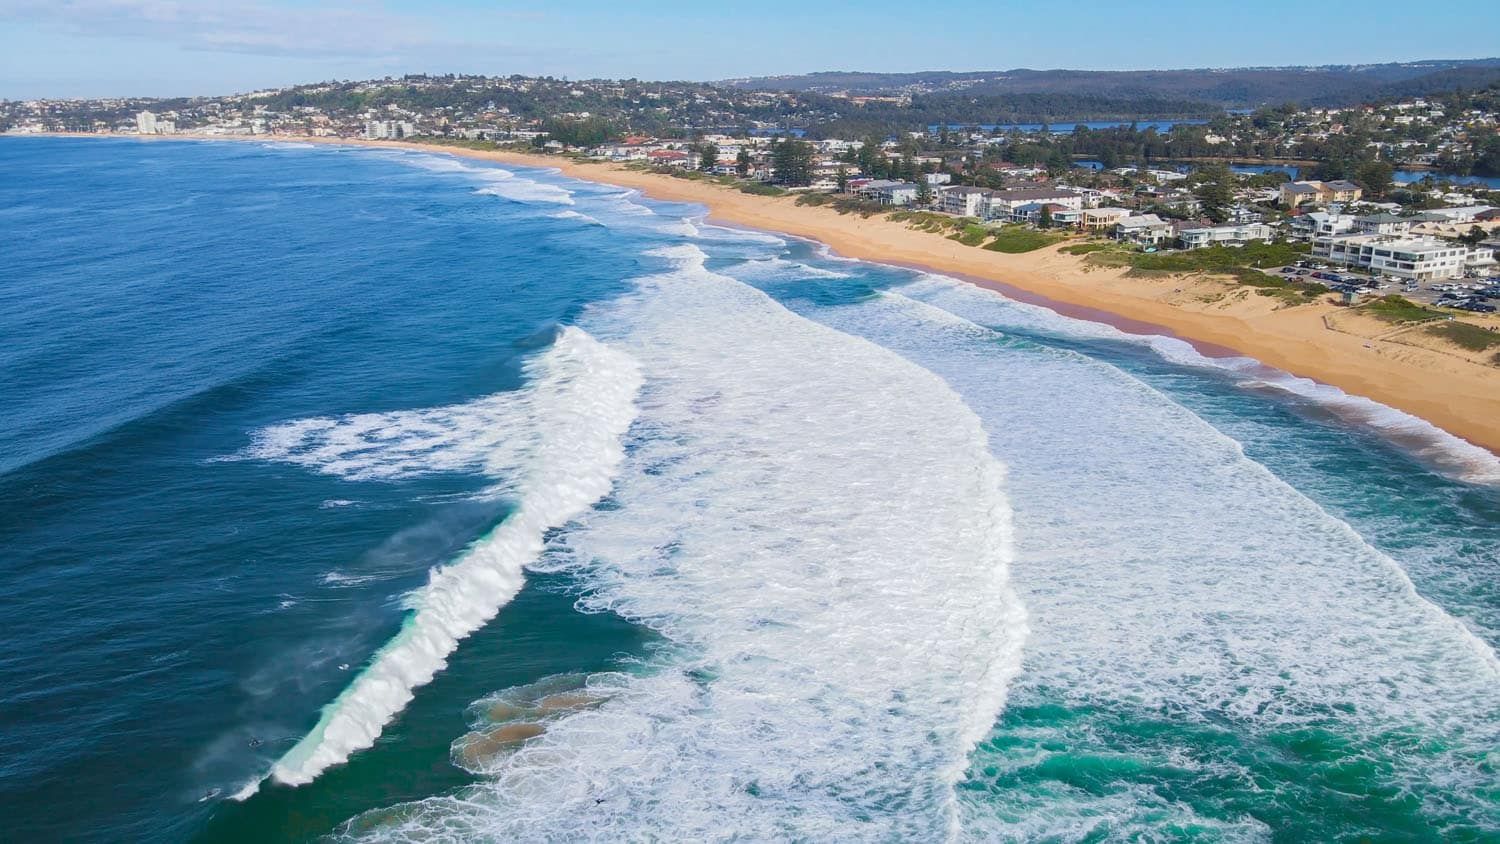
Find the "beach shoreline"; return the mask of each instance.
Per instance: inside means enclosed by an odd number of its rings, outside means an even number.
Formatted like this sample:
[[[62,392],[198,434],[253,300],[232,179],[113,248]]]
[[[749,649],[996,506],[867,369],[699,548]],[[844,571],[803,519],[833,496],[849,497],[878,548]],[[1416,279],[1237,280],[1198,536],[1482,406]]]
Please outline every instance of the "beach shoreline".
[[[704,206],[708,222],[807,239],[825,245],[836,255],[952,277],[1075,317],[1110,324],[1130,334],[1172,336],[1187,342],[1209,357],[1245,356],[1270,366],[1403,411],[1500,455],[1500,366],[1432,344],[1413,343],[1399,337],[1398,326],[1363,325],[1346,317],[1348,310],[1325,300],[1283,308],[1276,300],[1210,277],[1139,278],[1124,269],[1089,266],[1083,257],[1060,253],[1055,246],[1016,255],[968,246],[879,217],[843,216],[828,208],[796,205],[794,196],[771,197],[748,194],[718,184],[629,169],[605,162],[582,162],[546,155],[411,142],[296,136],[222,136],[182,135],[140,140],[223,140],[306,143],[398,149],[455,156],[558,171],[565,176],[639,191],[652,199]]]

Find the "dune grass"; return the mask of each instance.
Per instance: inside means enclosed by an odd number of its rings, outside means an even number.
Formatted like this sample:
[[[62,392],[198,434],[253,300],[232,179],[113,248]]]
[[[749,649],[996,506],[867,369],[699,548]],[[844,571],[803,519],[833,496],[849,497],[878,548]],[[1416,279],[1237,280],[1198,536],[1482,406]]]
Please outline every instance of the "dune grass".
[[[1425,333],[1451,342],[1469,351],[1482,352],[1496,346],[1500,346],[1500,333],[1475,324],[1452,320],[1424,328]]]
[[[1373,315],[1387,322],[1396,323],[1425,322],[1445,318],[1445,314],[1418,304],[1398,295],[1387,295],[1378,299],[1366,306]]]
[[[1033,251],[1060,242],[1066,238],[1065,234],[1027,228],[1019,225],[1007,225],[995,231],[995,236],[992,241],[984,245],[984,249],[1011,254],[1017,254]]]

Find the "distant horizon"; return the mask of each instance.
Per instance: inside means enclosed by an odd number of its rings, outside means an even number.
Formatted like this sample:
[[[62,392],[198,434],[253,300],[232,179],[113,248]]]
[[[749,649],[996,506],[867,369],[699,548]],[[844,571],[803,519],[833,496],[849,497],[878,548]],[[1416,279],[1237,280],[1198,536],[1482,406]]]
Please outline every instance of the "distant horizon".
[[[1049,68],[1112,72],[1170,69],[1237,69],[1429,62],[1432,53],[1480,56],[1495,51],[1493,33],[1500,28],[1500,4],[1466,7],[1432,4],[1416,10],[1395,0],[1338,0],[1312,5],[1286,0],[1266,0],[1253,8],[1210,6],[1184,0],[1161,0],[1148,15],[1114,4],[1087,4],[1065,10],[1022,3],[951,0],[919,9],[891,0],[870,0],[854,11],[785,0],[763,0],[751,10],[660,0],[627,8],[600,0],[579,0],[564,7],[520,8],[477,0],[247,0],[202,4],[173,0],[0,0],[0,99],[208,96],[309,83],[305,80],[366,80],[432,70],[487,76],[527,75],[585,79],[722,80],[828,72],[825,68],[878,67],[883,73],[962,72],[953,68]]]
[[[635,80],[643,82],[715,85],[760,80],[796,79],[832,75],[912,76],[933,75],[970,76],[978,74],[1035,73],[1072,73],[1105,74],[1309,70],[1331,70],[1388,66],[1415,66],[1435,64],[1500,62],[1499,55],[1317,64],[1254,65],[1104,69],[1075,67],[1029,67],[901,70],[829,69],[803,72],[722,77],[711,79],[629,77],[625,76],[579,76],[559,73],[440,71],[412,70],[361,77],[332,77],[217,91],[166,94],[134,93],[10,96],[0,94],[0,101],[59,100],[87,101],[108,99],[159,100],[234,97],[266,91],[323,85],[358,83],[414,77],[550,78],[575,82]]]

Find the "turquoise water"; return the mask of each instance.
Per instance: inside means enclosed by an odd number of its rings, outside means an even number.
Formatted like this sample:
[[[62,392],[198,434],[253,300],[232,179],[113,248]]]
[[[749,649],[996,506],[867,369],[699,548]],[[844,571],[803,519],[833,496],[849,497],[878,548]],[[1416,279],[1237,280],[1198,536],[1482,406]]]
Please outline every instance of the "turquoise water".
[[[606,838],[1153,840],[1493,840],[1500,832],[1500,462],[1398,412],[1238,359],[1207,359],[1175,340],[1127,335],[946,279],[836,258],[812,243],[709,226],[697,208],[649,202],[619,189],[429,154],[280,145],[5,138],[0,187],[0,337],[0,574],[13,627],[0,654],[0,809],[16,839],[235,841]]]

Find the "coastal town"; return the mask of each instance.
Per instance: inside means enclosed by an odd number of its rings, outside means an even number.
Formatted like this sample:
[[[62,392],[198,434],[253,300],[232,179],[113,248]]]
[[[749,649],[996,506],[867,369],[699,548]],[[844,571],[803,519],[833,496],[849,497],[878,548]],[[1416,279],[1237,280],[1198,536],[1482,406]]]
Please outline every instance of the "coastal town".
[[[1429,312],[1493,313],[1500,292],[1500,86],[1466,94],[1407,98],[1338,108],[1277,106],[1174,119],[901,126],[860,137],[840,136],[840,127],[864,125],[848,116],[874,109],[888,122],[912,105],[912,93],[884,97],[749,90],[695,83],[412,76],[175,101],[116,100],[0,102],[0,128],[15,134],[70,132],[108,135],[352,139],[516,150],[643,169],[770,195],[796,194],[799,202],[862,215],[897,213],[967,243],[999,251],[1023,251],[1072,239],[1071,248],[1149,268],[1171,253],[1212,252],[1215,266],[1232,262],[1242,281],[1279,291],[1341,295],[1346,304],[1393,296]],[[1189,258],[1169,266],[1191,270],[1208,264]],[[1279,248],[1245,251],[1256,243]]]

